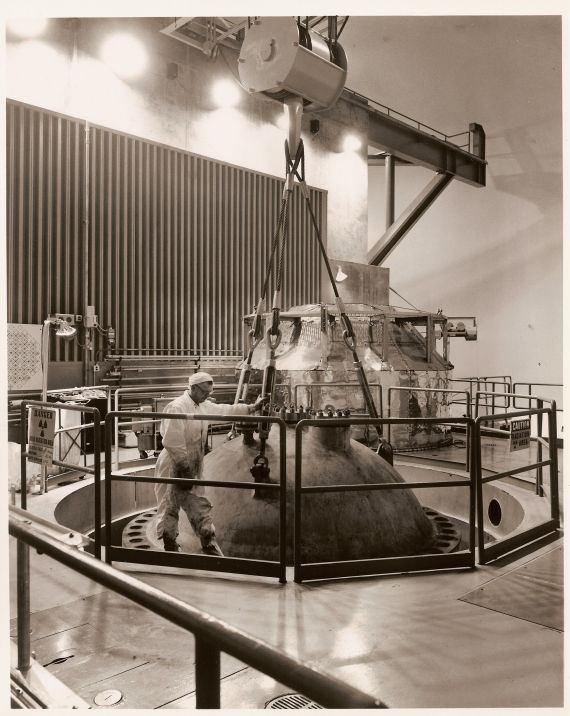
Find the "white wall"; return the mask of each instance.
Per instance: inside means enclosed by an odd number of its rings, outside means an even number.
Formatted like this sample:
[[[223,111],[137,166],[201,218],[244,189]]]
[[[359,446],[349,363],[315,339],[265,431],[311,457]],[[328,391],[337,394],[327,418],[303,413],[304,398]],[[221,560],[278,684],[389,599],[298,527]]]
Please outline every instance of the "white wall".
[[[561,27],[560,17],[453,17],[381,18],[373,30],[360,18],[351,19],[344,41],[354,73],[349,85],[381,102],[449,134],[465,130],[471,121],[482,124],[487,134],[487,187],[478,189],[454,180],[384,263],[390,268],[391,285],[417,307],[434,310],[441,307],[447,315],[477,315],[479,330],[478,342],[453,341],[451,358],[458,375],[485,375],[510,374],[519,381],[562,382],[562,160]],[[370,169],[369,200],[369,246],[379,239],[385,228],[383,167]],[[420,168],[398,167],[396,171],[397,215],[434,176]],[[375,71],[365,72],[357,44],[375,41]]]

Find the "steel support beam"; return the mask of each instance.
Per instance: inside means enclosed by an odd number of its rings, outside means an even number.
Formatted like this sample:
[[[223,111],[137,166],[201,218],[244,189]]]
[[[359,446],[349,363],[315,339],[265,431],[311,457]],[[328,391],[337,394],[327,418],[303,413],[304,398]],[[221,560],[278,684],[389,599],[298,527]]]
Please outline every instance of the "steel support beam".
[[[368,139],[369,144],[390,154],[396,159],[422,166],[439,173],[449,173],[461,181],[480,187],[485,186],[486,180],[485,141],[485,133],[481,125],[475,123],[469,124],[469,138],[470,152],[450,141],[436,136],[430,132],[396,118],[387,112],[381,111],[361,99],[349,90],[345,89],[341,97],[347,101],[366,110],[369,118]]]
[[[423,166],[434,171],[450,173],[460,180],[479,187],[486,186],[486,162],[484,158],[470,153],[448,141],[447,142],[415,127],[406,124],[384,113],[368,108],[369,120],[368,140],[371,145],[380,148],[396,157],[417,165]],[[485,149],[484,133],[480,126],[472,124],[470,128],[471,144],[480,151]]]
[[[368,264],[379,265],[384,261],[406,234],[425,212],[453,178],[452,174],[445,173],[436,175],[418,196],[402,213],[368,252]]]
[[[385,160],[386,195],[386,219],[385,224],[387,229],[393,224],[395,216],[395,161],[391,154],[387,154]]]

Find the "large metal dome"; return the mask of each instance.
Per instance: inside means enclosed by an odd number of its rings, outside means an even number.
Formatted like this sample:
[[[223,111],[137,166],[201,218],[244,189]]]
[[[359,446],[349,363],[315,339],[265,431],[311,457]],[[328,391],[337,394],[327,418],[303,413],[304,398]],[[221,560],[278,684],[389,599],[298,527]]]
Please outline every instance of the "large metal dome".
[[[304,495],[302,510],[302,561],[324,561],[358,559],[413,554],[430,547],[433,539],[432,525],[411,490],[373,490],[361,492],[334,492]],[[218,542],[226,556],[261,559],[278,559],[278,527],[279,509],[276,491],[229,489],[207,487],[205,492],[214,505],[213,515]],[[303,437],[303,485],[331,485],[365,483],[395,483],[404,481],[396,470],[370,449],[351,439],[349,427],[309,427]],[[203,478],[242,481],[251,480],[250,468],[260,448],[256,440],[249,446],[241,436],[217,448],[205,458]],[[294,431],[287,429],[287,498],[288,508],[287,543],[288,563],[292,562],[293,491],[294,473]],[[279,482],[279,434],[274,426],[267,441],[266,456],[269,461],[271,482]]]

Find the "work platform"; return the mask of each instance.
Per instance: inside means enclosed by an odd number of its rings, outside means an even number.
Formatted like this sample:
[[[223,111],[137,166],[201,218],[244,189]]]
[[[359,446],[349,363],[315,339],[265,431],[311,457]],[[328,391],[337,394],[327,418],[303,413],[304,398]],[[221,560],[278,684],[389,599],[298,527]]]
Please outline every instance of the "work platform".
[[[162,568],[161,573],[129,572],[146,583],[159,588],[376,697],[393,708],[442,708],[559,707],[563,706],[562,538],[535,551],[466,571],[397,575],[296,585],[289,574],[287,585],[269,579]],[[191,635],[31,550],[32,647],[39,662],[93,706],[94,696],[112,688],[123,696],[115,708],[195,708],[194,649]],[[221,708],[262,708],[273,699],[291,690],[234,659],[223,654],[221,669]],[[29,499],[29,509],[45,518],[76,485],[70,484]],[[518,455],[508,451],[507,441],[489,440],[485,448],[486,461],[492,459],[500,471]],[[15,579],[15,540],[10,541],[11,580]],[[11,581],[11,608],[15,615],[16,583]],[[453,460],[453,450],[460,449],[445,448],[445,459]],[[16,625],[13,619],[10,626],[14,637]]]

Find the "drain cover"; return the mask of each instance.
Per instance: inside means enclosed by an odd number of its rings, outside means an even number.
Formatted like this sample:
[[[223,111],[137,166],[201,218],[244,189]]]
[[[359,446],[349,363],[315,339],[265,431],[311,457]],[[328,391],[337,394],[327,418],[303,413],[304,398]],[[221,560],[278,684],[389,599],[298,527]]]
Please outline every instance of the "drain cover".
[[[301,694],[295,693],[290,694],[284,694],[269,701],[265,706],[266,709],[301,709],[305,708],[312,709],[320,709],[325,708]]]
[[[96,694],[94,698],[94,703],[98,706],[111,706],[115,705],[120,702],[122,698],[122,694],[119,690],[113,689],[107,689]]]

